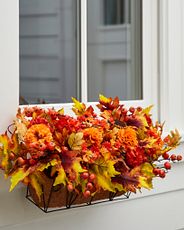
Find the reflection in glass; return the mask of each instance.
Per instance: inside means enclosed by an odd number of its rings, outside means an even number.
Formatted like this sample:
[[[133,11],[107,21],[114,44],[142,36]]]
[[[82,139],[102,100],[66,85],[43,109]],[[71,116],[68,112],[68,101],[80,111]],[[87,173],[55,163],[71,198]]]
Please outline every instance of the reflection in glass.
[[[76,0],[20,0],[20,104],[24,104],[28,103],[32,104],[37,103],[50,103],[71,102],[71,96],[77,97],[76,86],[77,85],[76,78]]]
[[[142,0],[88,0],[88,43],[87,41],[88,49],[88,101],[97,101],[99,93],[104,94],[109,97],[119,96],[120,100],[129,100],[142,99],[142,34],[141,21],[142,16],[141,9]]]

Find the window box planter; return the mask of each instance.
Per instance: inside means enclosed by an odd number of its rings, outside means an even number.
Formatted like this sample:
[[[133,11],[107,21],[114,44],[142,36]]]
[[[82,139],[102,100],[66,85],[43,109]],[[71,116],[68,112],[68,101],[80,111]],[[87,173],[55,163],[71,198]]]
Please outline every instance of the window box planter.
[[[11,183],[10,192],[20,181],[28,187],[27,192],[27,198],[34,203],[44,211],[48,213],[48,208],[59,208],[61,209],[82,206],[112,200],[116,197],[119,199],[128,198],[131,192],[135,193],[142,188],[152,189],[153,185],[152,182],[155,177],[165,178],[166,174],[171,168],[169,161],[180,161],[183,157],[172,154],[171,156],[167,153],[179,145],[180,136],[177,130],[173,131],[166,137],[162,138],[163,125],[157,122],[154,124],[151,118],[150,107],[144,109],[139,107],[126,109],[119,101],[117,97],[113,99],[100,95],[98,107],[101,113],[98,118],[91,106],[87,108],[84,104],[74,99],[73,110],[76,116],[72,117],[64,114],[63,110],[45,109],[34,107],[26,107],[23,110],[19,109],[14,124],[14,131],[0,135],[0,165],[6,177],[11,177]],[[163,161],[163,167],[157,166],[159,161]]]
[[[130,192],[110,192],[106,190],[102,190],[98,192],[93,196],[89,197],[84,197],[82,193],[83,192],[78,193],[74,191],[69,192],[65,186],[61,184],[55,187],[53,185],[55,178],[50,178],[44,173],[43,172],[42,176],[44,180],[44,183],[42,187],[43,191],[41,198],[38,197],[36,193],[34,188],[30,185],[28,185],[27,190],[26,198],[32,202],[37,206],[43,211],[47,213],[48,212],[52,212],[58,210],[62,210],[71,208],[82,207],[96,204],[111,201],[118,199],[119,200],[128,199],[130,195]],[[81,190],[80,187],[79,190]]]

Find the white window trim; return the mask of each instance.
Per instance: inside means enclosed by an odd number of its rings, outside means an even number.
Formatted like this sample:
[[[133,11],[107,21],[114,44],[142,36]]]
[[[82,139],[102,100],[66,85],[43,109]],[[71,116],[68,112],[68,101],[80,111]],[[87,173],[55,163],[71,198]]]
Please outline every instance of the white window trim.
[[[183,43],[184,37],[184,27],[183,29],[184,21],[183,13],[184,11],[184,4],[183,0],[175,0],[177,1],[169,0],[159,1],[159,5],[160,13],[159,11],[160,23],[159,36],[160,44],[159,46],[161,47],[159,55],[160,59],[160,120],[166,120],[166,132],[177,127],[179,130],[184,142],[184,116],[183,118],[184,110],[184,95],[183,91],[184,83],[184,47]]]

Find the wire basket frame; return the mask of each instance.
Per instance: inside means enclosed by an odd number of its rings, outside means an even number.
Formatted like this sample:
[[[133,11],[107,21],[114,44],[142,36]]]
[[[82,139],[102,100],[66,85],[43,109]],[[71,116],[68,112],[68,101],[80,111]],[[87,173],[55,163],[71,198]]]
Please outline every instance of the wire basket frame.
[[[35,205],[41,210],[46,213],[54,212],[56,211],[67,210],[67,209],[83,207],[90,206],[98,204],[116,201],[120,201],[126,199],[128,199],[130,196],[131,192],[127,192],[119,196],[117,192],[116,193],[112,192],[109,192],[108,197],[98,200],[94,200],[93,201],[94,197],[90,197],[88,201],[88,202],[77,204],[75,204],[75,200],[80,196],[76,193],[72,192],[66,192],[66,196],[65,205],[61,207],[53,207],[55,208],[49,207],[50,200],[53,193],[53,189],[50,190],[48,199],[47,203],[45,200],[44,193],[43,191],[42,197],[43,201],[43,205],[41,206],[36,202],[35,201],[31,195],[30,190],[28,185],[27,187],[26,198]]]

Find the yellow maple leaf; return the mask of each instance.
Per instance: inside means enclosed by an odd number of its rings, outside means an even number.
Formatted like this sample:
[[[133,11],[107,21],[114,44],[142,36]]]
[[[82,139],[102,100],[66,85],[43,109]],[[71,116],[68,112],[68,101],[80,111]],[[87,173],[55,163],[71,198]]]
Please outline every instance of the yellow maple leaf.
[[[58,110],[58,112],[60,115],[64,115],[64,108],[62,108]]]
[[[40,202],[41,200],[41,196],[43,192],[41,184],[39,181],[38,177],[34,174],[32,174],[28,177],[30,178],[30,182],[33,188],[34,188],[37,195],[39,199]]]
[[[114,182],[113,183],[114,188],[118,190],[119,191],[123,191],[123,189],[125,193],[127,191],[125,189],[121,184]]]
[[[38,166],[37,169],[39,171],[43,171],[43,170],[48,168],[50,166],[54,166],[59,163],[58,162],[56,159],[54,159],[52,160],[51,161],[47,163],[43,163]]]
[[[85,104],[80,102],[76,99],[72,97],[72,100],[74,104],[72,109],[76,115],[83,115],[86,109],[86,108]]]
[[[104,176],[99,173],[97,175],[96,173],[97,182],[99,186],[105,190],[106,190],[110,191],[115,192],[115,190],[111,181],[111,179]]]
[[[153,107],[153,105],[151,105],[147,107],[142,110],[141,113],[144,114],[150,115],[150,112]]]
[[[2,145],[1,148],[0,152],[1,164],[2,167],[5,171],[5,175],[7,175],[11,166],[11,161],[9,159],[9,154],[10,150],[9,145],[9,141],[10,141],[7,135],[8,134],[2,134],[4,135],[0,135],[0,144]]]
[[[67,179],[66,174],[62,166],[57,170],[58,172],[58,174],[56,178],[55,179],[53,186],[55,186],[59,184],[63,184],[66,185],[66,183]]]
[[[140,187],[143,187],[147,189],[152,189],[153,187],[152,183],[152,179],[151,178],[147,178],[142,176],[139,176],[139,181]]]
[[[120,174],[120,172],[116,171],[114,167],[115,162],[111,160],[107,161],[107,170],[110,177],[115,177],[115,176]]]
[[[79,161],[74,161],[72,167],[73,170],[78,173],[81,173],[86,171],[87,170],[83,169]]]
[[[152,177],[151,178],[155,176],[153,172],[153,167],[150,163],[146,162],[141,166],[141,172],[144,176],[148,177]]]
[[[30,170],[28,168],[27,172],[24,168],[19,168],[12,174],[11,181],[10,191],[9,189],[10,193],[11,192],[17,184],[30,174]]]
[[[108,98],[101,94],[99,96],[99,101],[105,103],[109,103],[113,100],[110,98]]]

